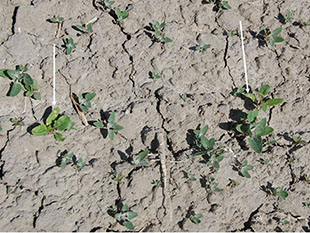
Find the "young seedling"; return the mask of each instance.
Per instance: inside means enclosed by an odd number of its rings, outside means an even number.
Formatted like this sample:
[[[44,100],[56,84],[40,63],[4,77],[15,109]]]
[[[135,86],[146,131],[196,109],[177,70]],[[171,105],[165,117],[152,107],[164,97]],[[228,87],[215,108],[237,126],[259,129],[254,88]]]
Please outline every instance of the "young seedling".
[[[14,126],[14,130],[17,126],[24,126],[25,125],[22,118],[10,118],[10,123],[11,121],[13,128]]]
[[[172,42],[172,39],[168,37],[166,37],[164,32],[163,31],[166,25],[166,23],[165,22],[161,23],[160,24],[157,20],[155,24],[152,24],[152,27],[155,32],[155,37],[157,41],[163,43],[167,43]]]
[[[79,171],[83,169],[85,166],[86,165],[82,158],[77,159],[77,157],[73,154],[75,153],[68,153],[70,154],[66,154],[61,158],[61,162],[60,166],[61,168],[65,168],[68,164],[70,164],[76,169]]]
[[[66,54],[69,55],[71,54],[72,50],[76,48],[76,44],[74,42],[72,38],[66,38],[63,40]]]
[[[228,180],[230,181],[227,186],[229,187],[229,189],[233,188],[241,184],[240,183],[240,182],[236,180],[230,179]]]
[[[200,130],[194,130],[195,139],[194,140],[196,152],[190,157],[193,158],[198,156],[202,156],[209,162],[207,163],[210,167],[211,165],[216,172],[219,169],[220,165],[219,163],[224,159],[223,153],[225,152],[224,149],[219,148],[215,148],[215,142],[216,142],[215,138],[207,139],[205,135],[207,133],[208,129],[208,125],[206,125]]]
[[[105,9],[110,9],[111,10],[112,9],[112,5],[113,5],[115,1],[109,0],[102,0],[102,4]]]
[[[290,222],[284,218],[280,218],[282,219],[279,219],[279,222],[284,225],[290,224]]]
[[[120,8],[118,8],[116,9],[117,23],[120,25],[122,25],[125,18],[126,19],[128,16],[128,12],[126,10],[122,11],[121,12]]]
[[[57,132],[58,131],[62,132],[65,131],[69,131],[74,128],[73,127],[75,123],[72,122],[70,117],[66,115],[59,116],[60,111],[59,107],[56,107],[49,115],[46,120],[46,122],[32,129],[32,134],[36,136],[41,136],[46,135],[50,133],[53,134],[55,139],[59,141],[63,141],[66,139],[65,138],[62,134]]]
[[[152,74],[152,78],[155,79],[160,79],[161,77],[160,73],[159,73],[155,71],[150,74]]]
[[[200,220],[202,216],[202,214],[194,214],[196,215],[191,215],[190,218],[191,222],[197,225],[201,223],[201,220]]]
[[[186,177],[186,179],[189,181],[196,181],[197,179],[193,176],[195,175],[190,174],[192,173],[186,172],[185,171]]]
[[[85,113],[87,113],[89,108],[91,108],[91,101],[96,95],[96,93],[82,93],[84,94],[79,94],[78,97],[78,103],[81,110]]]
[[[195,46],[195,51],[204,52],[211,47],[210,44],[205,44],[203,45],[199,45]]]
[[[127,204],[124,204],[120,210],[114,209],[116,208],[111,208],[110,211],[111,211],[113,216],[120,224],[133,231],[135,227],[134,226],[132,222],[130,220],[138,216],[139,215],[135,212],[130,211],[130,210]]]
[[[6,190],[7,194],[11,194],[16,192],[18,190],[22,190],[24,188],[20,180],[18,180],[15,185],[11,186],[13,185],[6,185]]]
[[[282,185],[281,189],[273,189],[273,191],[272,191],[274,196],[277,196],[284,200],[288,197],[289,194],[288,193],[284,188]]]
[[[238,36],[239,38],[240,34],[239,35],[238,30],[232,30],[234,29],[228,31],[228,35],[232,37],[234,36]]]
[[[149,155],[149,151],[147,149],[143,151],[136,155],[133,155],[132,160],[132,164],[138,166],[148,166],[148,164],[146,160],[145,160],[148,155]]]
[[[292,17],[290,10],[289,12],[286,12],[288,13],[284,16],[285,20],[289,23],[292,23],[293,18]]]
[[[153,180],[152,183],[154,187],[157,187],[161,185],[162,184],[160,180],[156,179],[157,180]]]
[[[218,153],[216,154],[212,154],[211,157],[210,157],[208,162],[207,165],[212,167],[215,171],[219,171],[218,170],[220,166],[220,162],[224,159],[224,156],[222,155],[218,155]],[[223,152],[224,154],[224,149]]]
[[[298,22],[299,26],[302,28],[306,26],[310,26],[310,21],[306,21],[302,20]]]
[[[114,180],[117,182],[120,182],[123,178],[124,176],[120,173],[115,172],[114,176]]]
[[[57,23],[57,28],[56,35],[57,39],[60,35],[61,30],[63,25],[64,19],[63,17],[57,16],[57,17],[55,16],[53,17],[49,19],[48,18],[48,22],[53,23]]]
[[[218,189],[218,184],[219,183],[215,182],[215,178],[213,177],[209,177],[208,180],[208,184],[207,188],[209,189],[212,194],[216,195],[216,193],[221,192],[224,190],[219,188]]]
[[[273,128],[268,126],[267,125],[267,119],[265,118],[259,121],[258,118],[259,110],[266,112],[268,107],[272,107],[281,104],[283,101],[283,99],[277,98],[270,99],[266,98],[266,97],[270,90],[270,85],[263,85],[258,92],[258,97],[252,93],[246,93],[246,94],[239,92],[238,95],[243,95],[249,99],[252,103],[256,109],[249,112],[243,116],[241,116],[239,120],[239,124],[236,126],[236,130],[244,136],[251,136],[248,140],[251,147],[255,152],[260,153],[262,152],[263,146],[262,140],[262,136],[267,136],[273,132]],[[244,91],[243,89],[239,89],[239,91]]]
[[[214,3],[215,7],[215,9],[214,7],[215,11],[219,12],[223,12],[221,11],[231,9],[231,7],[228,2],[227,0],[202,0],[203,3]]]
[[[40,100],[41,99],[41,95],[38,91],[38,84],[36,80],[32,79],[30,75],[26,73],[28,69],[28,65],[23,66],[19,65],[17,65],[15,70],[5,69],[0,69],[0,76],[11,80],[11,86],[8,95],[12,97],[16,96],[23,90],[25,96],[30,97],[36,100]]]
[[[115,131],[116,132],[117,132],[123,129],[123,126],[119,125],[115,122],[115,112],[112,112],[108,119],[108,121],[104,120],[105,121],[98,121],[94,123],[95,126],[99,128],[108,130],[109,139],[114,140]]]
[[[242,164],[240,168],[240,172],[242,175],[243,176],[247,178],[251,178],[251,174],[250,176],[249,171],[253,169],[254,167],[252,165],[248,165],[248,161],[246,159]]]
[[[280,43],[284,41],[284,39],[280,36],[278,35],[281,33],[282,29],[282,27],[279,27],[272,31],[268,29],[264,29],[264,37],[265,41],[268,41],[269,42],[271,46],[273,46],[277,43]]]
[[[293,136],[292,138],[293,142],[292,147],[300,146],[304,146],[310,143],[308,142],[304,140],[303,140],[301,136]]]
[[[310,202],[303,202],[303,206],[306,207],[310,207]]]
[[[88,24],[78,25],[74,25],[73,28],[78,31],[82,33],[83,34],[88,34],[93,32],[93,31],[92,27],[93,23],[86,23]]]

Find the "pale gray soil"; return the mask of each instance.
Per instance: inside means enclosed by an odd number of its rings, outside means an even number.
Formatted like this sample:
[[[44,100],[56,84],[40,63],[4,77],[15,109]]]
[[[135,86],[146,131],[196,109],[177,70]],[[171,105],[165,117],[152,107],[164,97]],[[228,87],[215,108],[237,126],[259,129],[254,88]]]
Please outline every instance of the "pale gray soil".
[[[310,231],[310,208],[302,204],[310,201],[310,184],[304,179],[310,176],[309,146],[290,151],[292,135],[300,135],[306,140],[310,140],[309,94],[310,90],[309,59],[310,50],[309,45],[310,27],[301,28],[288,23],[282,24],[278,18],[279,13],[285,15],[290,9],[294,21],[309,20],[310,1],[306,0],[230,0],[231,9],[217,15],[212,9],[214,4],[203,4],[199,1],[183,0],[117,0],[113,6],[128,10],[129,14],[121,29],[108,12],[97,9],[90,0],[2,0],[0,4],[0,68],[14,69],[15,65],[30,63],[29,74],[39,82],[42,101],[28,100],[21,94],[16,97],[7,97],[8,81],[0,77],[0,125],[3,129],[0,133],[0,230],[5,231],[120,231],[127,230],[108,214],[109,208],[117,203],[127,203],[139,216],[132,220],[136,231]],[[255,90],[263,84],[270,84],[273,97],[286,99],[284,103],[271,109],[266,116],[275,133],[269,138],[278,140],[278,146],[271,148],[261,155],[248,148],[241,148],[233,132],[224,130],[221,123],[230,122],[235,109],[244,110],[244,101],[230,94],[235,87],[241,87],[245,84],[240,39],[236,36],[227,36],[224,31],[238,28],[240,19],[243,23],[250,86]],[[28,127],[40,121],[52,101],[52,44],[57,45],[57,105],[76,122],[76,130],[65,133],[66,139],[63,143],[55,141],[52,135],[37,137],[30,134]],[[98,129],[92,126],[83,126],[71,103],[69,92],[97,92],[92,108],[87,116],[88,120],[100,120],[100,111],[116,113],[116,121],[125,128],[117,134],[114,141],[104,138]],[[199,158],[193,161],[187,158],[193,152],[188,142],[191,130],[209,124],[207,136],[218,139],[217,145],[226,149],[225,157],[218,172],[213,174],[209,167]],[[274,29],[280,26],[284,27],[281,35],[286,41],[275,46],[259,46],[258,40],[252,35],[266,28]],[[87,162],[87,166],[79,172],[69,165],[63,169],[57,166],[55,161],[65,150],[73,152]],[[166,22],[165,34],[174,41],[163,46],[150,38],[146,26],[157,21]],[[121,157],[128,151],[135,155],[148,147],[153,153],[149,158],[149,166],[137,169]],[[243,178],[232,167],[235,156],[241,161],[247,159],[254,168],[251,179]],[[91,35],[78,36],[72,25],[85,23],[98,16]],[[290,194],[284,201],[263,191],[269,183],[275,188],[285,187]],[[212,195],[204,187],[204,179],[211,174],[215,178],[223,192]],[[56,25],[45,21],[55,15],[63,16],[65,20],[60,38],[55,38]],[[65,55],[62,38],[72,37],[77,44],[77,48],[69,55]],[[23,117],[25,126],[13,129],[9,120],[13,117]],[[210,44],[212,48],[203,53],[193,51],[189,48],[198,44]],[[193,224],[188,217],[193,213],[203,213],[200,226]],[[154,81],[149,75],[150,71],[162,72],[162,78]],[[190,172],[196,177],[197,181],[186,181],[183,171]],[[112,178],[116,171],[125,176],[119,184]],[[231,178],[241,183],[233,188],[227,187]],[[153,188],[152,180],[162,180],[162,186]],[[262,159],[269,160],[268,165],[261,163]],[[282,224],[281,220],[286,219],[290,224]],[[14,188],[19,182],[23,188]],[[15,191],[7,193],[10,186]],[[182,99],[183,94],[187,94],[188,98]]]

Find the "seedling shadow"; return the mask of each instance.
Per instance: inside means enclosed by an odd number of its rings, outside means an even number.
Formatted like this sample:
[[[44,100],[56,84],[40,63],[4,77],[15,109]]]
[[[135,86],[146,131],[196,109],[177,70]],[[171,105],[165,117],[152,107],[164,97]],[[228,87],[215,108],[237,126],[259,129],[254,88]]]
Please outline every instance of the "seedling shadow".
[[[271,183],[268,181],[267,180],[267,185],[263,185],[259,188],[267,194],[270,195],[272,193],[273,193],[274,188],[273,188]]]
[[[68,152],[67,150],[63,150],[65,151],[61,152],[60,157],[59,155],[55,161],[56,166],[60,167],[61,166],[61,162],[63,158]],[[73,160],[75,158],[76,161],[76,157],[74,156]]]
[[[224,130],[229,131],[233,131],[235,138],[236,138],[239,145],[243,150],[247,150],[249,149],[246,145],[245,139],[245,135],[240,134],[236,129],[236,126],[241,123],[240,119],[245,116],[246,116],[246,112],[245,114],[242,110],[236,109],[231,109],[229,115],[229,117],[232,121],[227,122],[219,123],[219,127]]]
[[[263,47],[267,46],[267,43],[264,36],[265,36],[265,32],[266,31],[262,30],[258,32],[254,32],[256,31],[249,30],[249,31],[253,38],[258,40],[258,47]]]
[[[43,122],[46,122],[46,120],[52,111],[53,110],[52,106],[51,106],[47,108],[44,113],[42,117]],[[33,124],[28,127],[27,128],[27,132],[31,134],[32,134],[32,129],[40,125],[40,123],[35,123]]]
[[[279,13],[277,17],[277,18],[281,24],[286,24],[286,21],[284,16],[282,15],[284,14]]]
[[[104,110],[100,110],[100,120],[103,122],[107,122],[108,119],[110,114],[107,112],[102,111]],[[104,139],[106,139],[108,135],[108,130],[104,128],[100,128],[100,132]],[[90,125],[95,127],[94,123],[97,121],[88,121],[88,122]]]
[[[148,24],[150,25],[145,26],[144,29],[144,33],[153,41],[154,41],[154,37],[152,33],[153,31],[154,33],[154,30],[151,23]]]

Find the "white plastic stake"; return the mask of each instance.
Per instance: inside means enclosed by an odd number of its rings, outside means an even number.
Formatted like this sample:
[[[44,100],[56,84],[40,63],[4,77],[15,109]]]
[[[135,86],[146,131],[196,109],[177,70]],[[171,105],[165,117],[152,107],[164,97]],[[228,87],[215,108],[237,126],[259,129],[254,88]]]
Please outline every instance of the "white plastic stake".
[[[56,48],[54,43],[53,48],[53,99],[52,103],[54,107],[56,104],[56,62],[55,64],[56,60]]]
[[[246,87],[246,91],[248,94],[249,90],[248,79],[247,72],[246,61],[245,50],[244,45],[243,32],[242,27],[242,23],[240,20],[240,33],[241,37],[242,49],[243,57],[244,69],[245,75]]]

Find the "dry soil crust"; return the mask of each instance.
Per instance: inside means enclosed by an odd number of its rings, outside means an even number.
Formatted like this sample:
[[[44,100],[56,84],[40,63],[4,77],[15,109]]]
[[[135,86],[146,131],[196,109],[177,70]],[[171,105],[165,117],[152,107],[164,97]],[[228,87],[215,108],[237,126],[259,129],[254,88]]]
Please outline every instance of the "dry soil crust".
[[[212,9],[214,4],[203,4],[199,1],[179,0],[117,0],[113,6],[128,10],[129,14],[122,27],[118,26],[109,12],[100,10],[89,0],[2,0],[0,4],[0,44],[1,68],[12,68],[16,65],[30,63],[30,75],[39,81],[42,101],[30,101],[21,95],[13,98],[5,96],[8,89],[8,81],[0,78],[0,121],[2,129],[0,140],[1,177],[0,192],[0,230],[5,231],[115,231],[127,230],[108,214],[109,207],[120,201],[128,204],[140,216],[133,220],[136,230],[155,231],[272,231],[280,230],[299,231],[309,230],[310,209],[302,204],[310,201],[310,184],[303,181],[303,177],[310,176],[308,146],[290,152],[287,138],[298,134],[309,141],[309,27],[301,28],[288,23],[281,24],[277,16],[291,11],[295,21],[309,19],[310,2],[306,0],[230,0],[231,9],[217,15]],[[239,37],[226,35],[225,31],[238,28],[239,20],[243,20],[250,86],[255,89],[268,82],[274,96],[285,98],[285,103],[271,110],[267,120],[275,131],[274,137],[279,145],[261,155],[240,147],[232,132],[221,129],[219,124],[231,121],[233,110],[243,110],[243,101],[230,95],[232,88],[244,86],[242,57]],[[27,127],[40,120],[46,108],[52,104],[52,43],[57,45],[57,105],[76,122],[77,131],[71,131],[64,142],[56,142],[52,136],[36,137],[27,132]],[[199,159],[192,161],[187,157],[192,151],[188,142],[190,129],[209,124],[208,137],[215,137],[227,151],[219,171],[213,175],[223,192],[211,196],[204,187],[204,180],[211,172],[210,168]],[[113,141],[103,137],[98,129],[91,126],[84,127],[71,105],[69,92],[97,92],[88,119],[100,119],[100,110],[107,112],[116,111],[117,120],[124,128]],[[273,48],[260,45],[254,35],[265,28],[273,29],[283,26],[282,35],[286,41]],[[71,167],[61,169],[54,162],[64,150],[74,153],[89,164],[79,173]],[[174,40],[164,46],[150,39],[146,26],[157,21],[166,22],[165,34]],[[147,147],[153,151],[148,167],[136,169],[122,158],[129,152],[135,154]],[[254,167],[251,180],[242,177],[231,168],[235,156],[241,161],[246,158]],[[290,196],[284,201],[267,194],[263,189],[269,182],[274,187],[285,186]],[[94,17],[98,18],[91,34],[78,36],[72,25],[85,23]],[[65,17],[61,38],[55,38],[56,25],[45,21],[56,14]],[[77,48],[69,55],[64,55],[62,38],[72,37],[77,44]],[[8,120],[13,117],[24,117],[25,126],[13,130]],[[198,44],[210,44],[212,48],[204,53],[194,52],[188,48]],[[188,218],[192,212],[203,214],[200,225],[193,224]],[[162,79],[152,80],[149,76],[150,71],[162,71]],[[198,181],[187,182],[182,171],[191,172]],[[115,172],[123,173],[124,178],[119,184],[112,179]],[[226,187],[230,179],[238,180],[241,184],[231,189]],[[7,187],[13,187],[20,182],[23,188],[8,194]],[[154,189],[151,182],[156,179],[162,181],[162,185]],[[283,225],[280,219],[286,219],[290,224]],[[261,159],[268,160],[268,165],[262,164]]]

